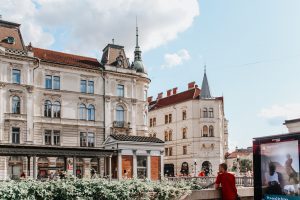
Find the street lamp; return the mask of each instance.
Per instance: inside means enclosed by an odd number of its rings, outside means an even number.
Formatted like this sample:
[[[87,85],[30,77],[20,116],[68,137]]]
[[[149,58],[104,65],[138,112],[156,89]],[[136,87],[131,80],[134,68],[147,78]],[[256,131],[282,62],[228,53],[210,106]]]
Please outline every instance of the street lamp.
[[[194,163],[194,177],[196,177],[196,173],[198,173],[196,171],[197,167],[197,163],[195,158]]]

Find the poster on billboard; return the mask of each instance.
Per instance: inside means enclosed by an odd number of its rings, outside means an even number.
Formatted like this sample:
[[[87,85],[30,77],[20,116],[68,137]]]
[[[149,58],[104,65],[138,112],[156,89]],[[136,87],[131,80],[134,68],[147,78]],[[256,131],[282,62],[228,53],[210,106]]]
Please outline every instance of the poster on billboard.
[[[261,174],[262,192],[262,196],[264,200],[291,200],[300,198],[299,175],[299,159],[298,144],[298,140],[293,140],[291,141],[286,141],[273,143],[269,143],[261,144],[260,148],[261,152]]]

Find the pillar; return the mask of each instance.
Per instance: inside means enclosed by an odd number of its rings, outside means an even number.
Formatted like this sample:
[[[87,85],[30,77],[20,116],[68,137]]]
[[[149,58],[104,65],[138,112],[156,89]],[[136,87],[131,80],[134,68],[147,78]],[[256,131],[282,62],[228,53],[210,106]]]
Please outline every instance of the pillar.
[[[105,155],[104,160],[104,169],[103,176],[105,177],[107,174],[107,158]]]
[[[27,156],[27,177],[31,176],[30,175],[30,156]]]
[[[137,161],[136,150],[133,150],[133,178],[137,178]]]
[[[161,164],[160,168],[161,178],[162,180],[164,177],[164,151],[161,151],[160,160],[160,164]]]
[[[118,170],[118,180],[121,180],[122,178],[122,155],[120,150],[118,153],[118,168],[117,166]]]
[[[151,179],[151,153],[150,155],[151,151],[147,151],[147,177],[150,181]]]
[[[34,155],[33,158],[33,179],[36,180],[37,178],[37,164],[36,155]]]
[[[97,172],[99,175],[100,178],[101,176],[101,168],[100,157],[97,157]]]
[[[66,173],[67,169],[67,157],[64,157],[64,170]]]
[[[109,158],[109,164],[108,169],[109,167],[108,171],[109,169],[108,173],[109,177],[109,181],[111,181],[112,177],[112,168],[111,170],[112,166],[112,155],[110,155]]]
[[[76,178],[76,158],[77,157],[73,156],[73,174]]]

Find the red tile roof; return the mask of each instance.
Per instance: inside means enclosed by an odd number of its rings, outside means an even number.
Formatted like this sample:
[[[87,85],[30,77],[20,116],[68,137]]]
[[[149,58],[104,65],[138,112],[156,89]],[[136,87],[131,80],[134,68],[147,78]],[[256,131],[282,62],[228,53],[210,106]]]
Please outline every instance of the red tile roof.
[[[101,65],[96,58],[93,58],[76,55],[60,52],[49,50],[37,48],[33,47],[32,51],[33,51],[35,57],[37,57],[43,61],[48,62],[54,63],[67,65],[85,68],[90,69],[98,69]]]
[[[173,95],[164,98],[158,99],[149,103],[149,109],[150,111],[153,110],[171,105],[194,99],[196,99],[198,98],[200,93],[200,89],[198,88],[192,88],[194,89],[187,90],[183,92]]]

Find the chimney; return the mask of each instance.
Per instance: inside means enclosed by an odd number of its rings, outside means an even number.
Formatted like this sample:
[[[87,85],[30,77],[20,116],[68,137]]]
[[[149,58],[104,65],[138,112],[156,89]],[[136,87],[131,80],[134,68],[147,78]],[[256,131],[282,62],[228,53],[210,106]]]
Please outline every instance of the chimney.
[[[163,92],[162,92],[158,94],[157,99],[161,99],[163,96]]]
[[[174,88],[173,89],[173,95],[177,94],[177,89],[179,88],[176,87]]]
[[[152,102],[153,96],[151,96],[147,98],[147,100],[149,103]]]
[[[168,97],[172,95],[172,90],[170,89],[171,90],[167,90],[167,97]]]
[[[188,89],[193,89],[195,86],[195,81],[188,83]]]

